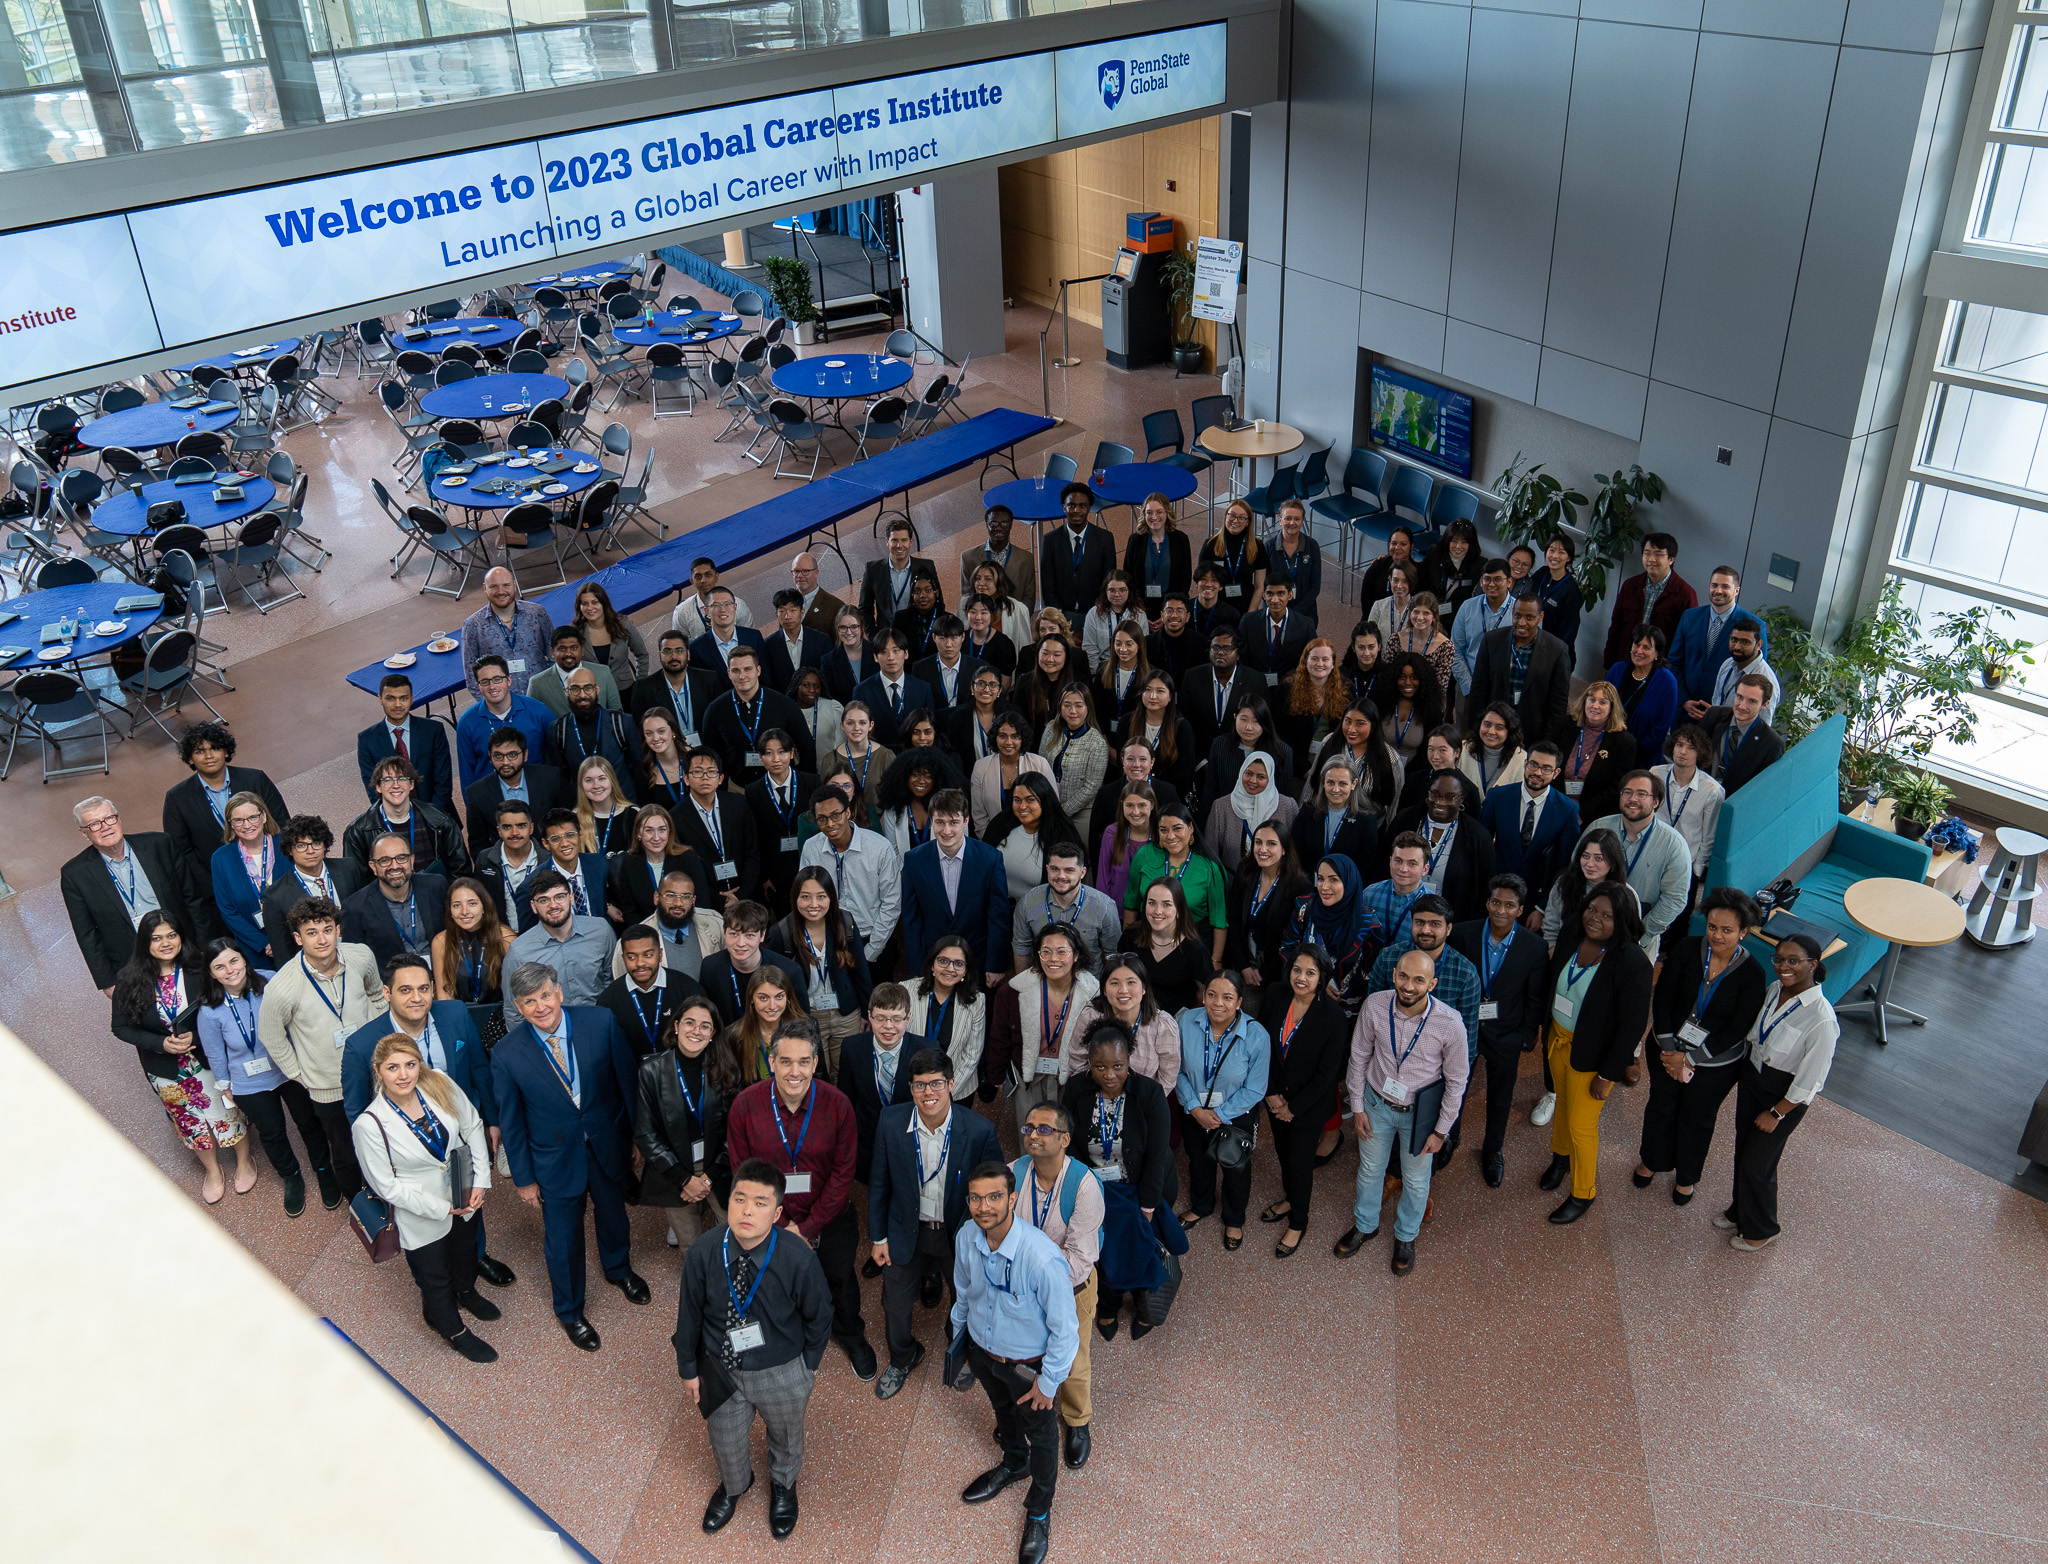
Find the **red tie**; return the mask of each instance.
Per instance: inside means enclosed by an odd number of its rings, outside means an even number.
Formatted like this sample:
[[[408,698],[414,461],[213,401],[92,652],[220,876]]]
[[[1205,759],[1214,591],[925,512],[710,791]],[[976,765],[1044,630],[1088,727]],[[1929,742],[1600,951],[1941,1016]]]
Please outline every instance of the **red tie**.
[[[403,727],[393,729],[396,754],[401,758],[409,759]]]

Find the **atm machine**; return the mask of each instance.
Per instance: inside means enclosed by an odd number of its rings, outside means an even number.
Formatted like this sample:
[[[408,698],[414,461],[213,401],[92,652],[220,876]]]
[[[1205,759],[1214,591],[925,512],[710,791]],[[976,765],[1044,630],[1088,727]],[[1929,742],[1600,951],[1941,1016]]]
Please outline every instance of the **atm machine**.
[[[1171,350],[1171,300],[1161,275],[1168,254],[1125,247],[1117,251],[1110,274],[1102,279],[1101,313],[1103,341],[1108,362],[1118,369],[1131,369],[1169,361]]]

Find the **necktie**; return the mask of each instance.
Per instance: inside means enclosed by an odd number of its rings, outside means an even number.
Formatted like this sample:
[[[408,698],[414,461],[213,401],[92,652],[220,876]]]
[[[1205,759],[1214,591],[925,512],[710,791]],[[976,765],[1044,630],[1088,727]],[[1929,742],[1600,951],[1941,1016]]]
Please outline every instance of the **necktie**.
[[[395,752],[398,757],[409,760],[409,754],[406,743],[404,730],[402,727],[393,729]]]
[[[731,1294],[736,1293],[741,1298],[747,1297],[752,1287],[754,1278],[754,1265],[751,1259],[742,1252],[734,1257],[730,1270],[731,1289],[726,1300],[727,1328],[717,1333],[716,1339],[721,1357],[727,1369],[736,1373],[741,1368],[739,1356],[730,1343],[730,1332],[745,1323]]]
[[[1525,797],[1525,807],[1521,824],[1520,837],[1522,848],[1526,851],[1532,843],[1537,821],[1537,805],[1535,799]]]
[[[902,701],[900,689],[900,685],[892,680],[888,685],[888,690],[892,713],[900,717],[902,710]]]

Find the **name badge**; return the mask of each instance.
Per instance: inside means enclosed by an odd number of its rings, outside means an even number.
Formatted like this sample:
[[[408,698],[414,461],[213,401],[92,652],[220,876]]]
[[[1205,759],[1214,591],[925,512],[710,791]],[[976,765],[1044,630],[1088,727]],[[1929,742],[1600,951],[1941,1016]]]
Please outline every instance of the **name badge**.
[[[1706,1043],[1710,1034],[1705,1025],[1695,1017],[1683,1022],[1678,1030],[1678,1038],[1689,1046],[1700,1046]]]
[[[524,658],[509,658],[508,663],[508,671],[512,674],[524,674],[527,670],[527,664]]]
[[[716,878],[726,880],[736,880],[738,876],[736,864],[730,860],[722,860],[714,863],[714,874]]]
[[[806,1194],[811,1192],[811,1174],[807,1172],[792,1172],[785,1176],[785,1194]]]
[[[1042,1057],[1037,1061],[1035,1073],[1044,1076],[1057,1076],[1060,1061],[1055,1057]]]
[[[1105,1165],[1095,1170],[1098,1177],[1104,1181],[1121,1181],[1125,1178],[1124,1171],[1120,1166],[1110,1165]]]
[[[1409,1095],[1409,1087],[1391,1074],[1382,1081],[1379,1091],[1382,1097],[1393,1103],[1399,1104],[1407,1102]]]
[[[699,734],[695,731],[688,731],[683,735],[685,744],[692,749],[702,746]]]
[[[333,1042],[338,1051],[345,1048],[353,1029],[344,1026],[333,1029]]]
[[[1265,681],[1269,687],[1276,687],[1280,684],[1281,680],[1279,672],[1268,670],[1265,675]]]
[[[1553,1014],[1559,1018],[1569,1020],[1575,1015],[1575,1000],[1560,997],[1554,1001]]]
[[[749,769],[763,769],[763,763],[758,753],[752,750],[745,752],[743,760],[743,767]]]
[[[730,1347],[736,1353],[762,1347],[765,1343],[763,1329],[759,1323],[750,1322],[728,1330],[727,1334]]]
[[[701,1166],[705,1156],[705,1142],[701,1139],[692,1141],[690,1153],[693,1164]]]
[[[1498,1020],[1498,1003],[1490,1000],[1481,1002],[1478,1009],[1478,1018],[1482,1021]]]
[[[1223,587],[1223,595],[1227,598],[1241,598],[1244,594],[1244,589],[1241,585],[1231,584]]]
[[[1563,786],[1567,796],[1576,798],[1582,795],[1584,787],[1584,781],[1580,779],[1565,780]]]
[[[795,836],[784,836],[779,839],[779,851],[786,853],[798,851],[799,839]]]

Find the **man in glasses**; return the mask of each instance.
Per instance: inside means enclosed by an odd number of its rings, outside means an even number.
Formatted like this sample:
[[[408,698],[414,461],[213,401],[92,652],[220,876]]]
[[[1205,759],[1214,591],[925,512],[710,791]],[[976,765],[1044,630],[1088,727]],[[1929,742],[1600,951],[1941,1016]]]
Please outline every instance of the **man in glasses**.
[[[60,881],[64,900],[78,946],[96,987],[111,996],[116,975],[133,953],[136,928],[147,911],[161,910],[186,932],[203,936],[211,932],[211,900],[202,896],[164,834],[152,831],[125,836],[116,804],[96,795],[74,805],[74,818],[88,845],[61,868]],[[195,923],[195,912],[204,910],[208,923]]]
[[[374,879],[343,902],[341,936],[346,943],[368,946],[380,970],[400,953],[430,957],[432,939],[444,926],[448,881],[435,874],[415,873],[415,855],[405,836],[388,832],[373,839],[368,862]]]
[[[1059,1246],[1032,1225],[1013,1219],[1018,1196],[1015,1174],[1009,1166],[993,1159],[973,1167],[967,1176],[967,1212],[973,1223],[955,1235],[954,1282],[957,1294],[950,1316],[953,1336],[947,1360],[962,1359],[984,1388],[995,1412],[1002,1460],[963,1489],[964,1503],[987,1503],[1016,1482],[1030,1477],[1018,1564],[1043,1564],[1049,1548],[1049,1517],[1059,1466],[1056,1402],[1079,1349],[1079,1337],[1068,1264]]]
[[[879,1116],[869,1180],[869,1225],[873,1262],[883,1269],[883,1291],[889,1363],[877,1379],[875,1393],[880,1400],[894,1397],[926,1354],[913,1332],[913,1310],[927,1271],[946,1272],[952,1264],[954,1239],[966,1215],[966,1170],[1001,1156],[994,1125],[972,1110],[955,1111],[952,1100],[953,1064],[942,1050],[924,1047],[908,1060],[910,1103],[885,1106]]]
[[[1026,1155],[1012,1166],[1024,1194],[1016,1208],[1062,1250],[1072,1284],[1079,1343],[1074,1363],[1060,1389],[1059,1408],[1066,1467],[1077,1470],[1087,1463],[1091,1445],[1090,1321],[1094,1318],[1098,1293],[1096,1263],[1100,1256],[1106,1204],[1102,1185],[1093,1171],[1068,1154],[1073,1125],[1064,1106],[1044,1102],[1031,1109],[1020,1133]]]

